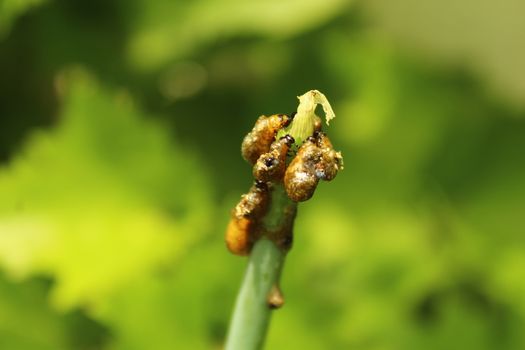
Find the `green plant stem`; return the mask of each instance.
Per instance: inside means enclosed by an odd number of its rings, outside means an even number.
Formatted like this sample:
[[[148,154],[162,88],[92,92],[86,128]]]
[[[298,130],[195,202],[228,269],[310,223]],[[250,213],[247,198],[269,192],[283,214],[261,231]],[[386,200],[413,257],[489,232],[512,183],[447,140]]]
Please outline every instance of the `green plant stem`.
[[[263,345],[271,315],[271,310],[267,303],[267,298],[273,286],[278,282],[281,272],[285,256],[284,252],[276,246],[274,242],[266,239],[261,239],[255,243],[250,258],[241,288],[236,301],[234,314],[231,322],[226,344],[225,349],[230,350],[242,350],[260,349]]]
[[[271,315],[272,309],[267,301],[273,287],[278,287],[286,253],[283,249],[278,247],[273,241],[263,238],[256,242],[252,250],[246,272],[236,302],[232,319],[230,325],[225,348],[227,350],[251,350],[260,349],[263,345]],[[289,224],[289,213],[295,211],[296,203],[292,202],[287,196],[282,185],[276,185],[272,191],[270,207],[268,212],[262,222],[263,228],[268,232],[274,232]]]
[[[280,301],[278,307],[283,303],[279,288],[279,281],[285,258],[286,250],[276,245],[275,240],[287,239],[282,234],[289,231],[291,240],[297,204],[289,199],[282,183],[273,184],[269,209],[261,223],[263,233],[262,238],[255,243],[251,253],[247,269],[236,302],[225,345],[225,350],[256,350],[262,348],[266,335],[272,311],[270,293]],[[280,130],[275,139],[288,134],[295,139],[295,147],[299,146],[307,137],[312,135],[316,121],[315,108],[317,104],[322,104],[325,110],[333,114],[326,98],[318,90],[313,90],[300,97],[300,104],[293,122],[285,129]],[[270,237],[274,238],[272,240],[266,239]],[[327,120],[334,117],[330,116]]]

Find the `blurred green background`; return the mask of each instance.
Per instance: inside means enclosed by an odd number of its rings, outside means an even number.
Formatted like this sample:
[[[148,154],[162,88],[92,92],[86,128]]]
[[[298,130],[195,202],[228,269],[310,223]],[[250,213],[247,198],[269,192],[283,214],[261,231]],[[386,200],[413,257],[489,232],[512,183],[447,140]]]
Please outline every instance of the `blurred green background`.
[[[0,349],[160,349],[221,349],[246,260],[227,253],[222,238],[231,208],[251,184],[251,168],[240,158],[240,142],[260,114],[291,113],[297,106],[296,96],[317,88],[327,95],[338,117],[327,129],[335,146],[345,155],[345,168],[331,184],[321,183],[312,201],[300,205],[294,249],[289,253],[282,280],[287,305],[273,315],[267,349],[525,349],[525,20],[525,4],[521,0],[491,1],[344,0],[194,1],[129,1],[0,0]]]

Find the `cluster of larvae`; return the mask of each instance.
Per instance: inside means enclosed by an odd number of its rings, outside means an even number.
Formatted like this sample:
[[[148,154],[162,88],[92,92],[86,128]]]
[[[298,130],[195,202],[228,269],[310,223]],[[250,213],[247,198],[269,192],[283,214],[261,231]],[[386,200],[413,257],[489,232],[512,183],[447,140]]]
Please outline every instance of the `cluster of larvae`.
[[[272,188],[277,185],[283,185],[289,198],[294,202],[306,201],[312,197],[320,180],[331,181],[336,175],[338,170],[342,168],[342,158],[340,152],[336,152],[326,134],[321,131],[321,120],[316,117],[314,133],[301,144],[296,152],[292,149],[296,140],[288,134],[277,138],[279,131],[287,127],[293,119],[293,115],[277,114],[269,116],[262,116],[257,120],[253,129],[244,138],[241,149],[243,158],[253,166],[254,184],[248,193],[243,195],[240,201],[233,210],[226,234],[226,243],[229,250],[233,253],[239,255],[248,255],[254,242],[267,232],[262,232],[261,222],[268,210]],[[279,235],[284,241],[279,243],[286,250],[291,244],[291,228],[295,215],[296,205],[289,209],[289,234]]]

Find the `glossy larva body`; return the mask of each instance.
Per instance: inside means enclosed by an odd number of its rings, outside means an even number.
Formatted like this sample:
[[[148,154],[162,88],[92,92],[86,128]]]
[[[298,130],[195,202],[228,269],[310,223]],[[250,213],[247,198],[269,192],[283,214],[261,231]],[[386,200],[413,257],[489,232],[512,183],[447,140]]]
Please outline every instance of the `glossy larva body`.
[[[308,138],[299,149],[295,157],[286,170],[284,180],[285,187],[288,197],[294,201],[298,202],[307,200],[312,197],[319,180],[319,178],[316,173],[316,166],[320,161],[322,157],[322,153],[313,138]]]
[[[287,135],[278,140],[274,141],[270,147],[270,151],[261,155],[257,161],[253,168],[253,174],[256,180],[267,182],[282,182],[286,167],[287,156],[291,146],[294,142],[294,140],[291,136]]]
[[[342,168],[342,158],[340,153],[335,151],[328,137],[324,133],[316,131],[313,136],[308,138],[299,149],[295,157],[286,170],[284,180],[285,189],[289,198],[296,202],[305,201],[312,197],[318,184],[319,180],[331,181],[337,174],[338,170]]]
[[[284,114],[277,114],[275,115],[259,117],[253,128],[245,137],[242,142],[241,151],[243,158],[251,164],[255,164],[260,156],[265,153],[269,152],[271,144],[274,142],[276,134],[281,128],[285,127],[290,123],[291,119],[290,117]]]
[[[261,182],[257,182],[250,189],[248,193],[241,196],[241,200],[232,211],[230,220],[226,231],[225,238],[226,244],[231,253],[238,255],[248,255],[256,239],[257,234],[256,230],[260,219],[266,212],[268,208],[269,198],[269,192],[266,183]]]
[[[321,149],[322,157],[322,161],[317,164],[316,168],[317,174],[319,178],[326,181],[330,181],[334,179],[340,169],[342,169],[342,158],[341,153],[334,150],[331,142],[326,134],[322,132],[319,132],[315,134],[317,141],[317,146]]]

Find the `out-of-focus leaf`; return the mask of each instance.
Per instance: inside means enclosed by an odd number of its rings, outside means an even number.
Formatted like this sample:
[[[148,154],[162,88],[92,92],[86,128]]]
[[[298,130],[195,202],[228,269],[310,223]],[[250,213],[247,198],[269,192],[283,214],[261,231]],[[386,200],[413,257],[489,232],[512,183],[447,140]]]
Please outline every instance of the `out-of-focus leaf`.
[[[48,0],[0,0],[0,39],[8,33],[15,20],[26,12],[37,6],[38,6],[47,1]]]
[[[63,314],[55,311],[47,302],[47,295],[51,282],[42,278],[35,278],[19,283],[12,283],[7,281],[2,274],[0,278],[0,348],[5,349],[36,350],[55,350],[66,349],[83,350],[98,349],[107,340],[108,334],[106,329],[86,317],[81,311],[77,310]]]
[[[171,272],[147,276],[136,280],[125,289],[121,290],[97,312],[96,318],[110,326],[116,336],[109,349],[120,350],[135,350],[146,349],[154,345],[155,349],[166,350],[177,348],[208,349],[220,347],[224,339],[230,314],[243,266],[238,257],[226,255],[222,236],[217,235],[207,243],[192,250],[190,254]]]
[[[84,74],[76,72],[59,83],[65,91],[63,109],[58,128],[50,132],[36,134],[29,140],[27,148],[0,174],[0,263],[12,278],[22,278],[38,273],[52,276],[57,281],[52,291],[52,300],[56,306],[67,309],[79,305],[88,305],[93,308],[117,291],[138,278],[172,262],[189,247],[200,239],[208,227],[210,211],[209,195],[210,191],[201,167],[190,153],[172,145],[165,130],[149,122],[134,108],[126,95],[109,93]]]
[[[14,285],[7,282],[3,277],[0,280],[0,347],[3,349],[20,349],[24,350],[39,349],[47,350],[58,349],[64,349],[66,345],[63,326],[58,315],[48,306],[45,300],[46,283],[43,281],[32,281],[22,284]]]
[[[218,39],[239,36],[265,36],[273,38],[286,38],[297,34],[326,22],[335,16],[352,1],[346,0],[328,0],[323,2],[298,0],[287,1],[271,0],[244,1],[234,0],[223,1],[203,0],[188,2],[152,2],[140,0],[135,4],[137,17],[134,24],[135,28],[129,47],[129,57],[134,66],[141,69],[148,69],[155,68],[171,59],[181,57],[206,44]]]

